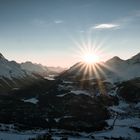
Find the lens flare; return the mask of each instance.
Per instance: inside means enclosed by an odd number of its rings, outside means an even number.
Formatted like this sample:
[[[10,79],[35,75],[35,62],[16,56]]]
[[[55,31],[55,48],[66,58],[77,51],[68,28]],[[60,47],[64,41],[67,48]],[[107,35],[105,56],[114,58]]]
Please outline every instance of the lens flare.
[[[88,64],[92,64],[100,62],[99,61],[99,56],[95,54],[91,53],[85,53],[83,56],[83,61]]]
[[[78,47],[77,52],[77,58],[79,58],[80,62],[77,64],[76,69],[78,69],[78,72],[76,74],[76,79],[80,80],[81,81],[89,81],[89,84],[91,80],[95,81],[96,80],[97,85],[95,91],[96,93],[97,91],[101,94],[106,94],[106,88],[104,84],[104,80],[107,78],[106,73],[113,71],[110,67],[108,67],[104,61],[107,55],[107,53],[105,51],[105,47],[103,45],[104,42],[100,42],[98,43],[97,41],[93,42],[93,40],[89,38],[87,39],[89,40],[82,40],[82,43],[75,41],[76,46]]]

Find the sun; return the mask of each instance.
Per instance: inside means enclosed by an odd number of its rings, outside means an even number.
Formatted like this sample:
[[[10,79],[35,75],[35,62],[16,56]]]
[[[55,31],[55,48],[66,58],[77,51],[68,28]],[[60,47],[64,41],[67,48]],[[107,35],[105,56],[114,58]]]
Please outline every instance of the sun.
[[[82,58],[85,63],[88,64],[94,64],[99,62],[99,56],[97,54],[93,53],[85,53]]]
[[[100,44],[99,45],[97,44],[93,44],[89,42],[85,43],[87,42],[83,42],[82,44],[78,43],[76,45],[78,46],[79,50],[77,50],[77,58],[79,58],[82,63],[83,61],[83,63],[88,65],[86,66],[94,65],[92,66],[96,65],[96,64],[101,62],[102,58],[102,53],[103,55],[102,50]]]

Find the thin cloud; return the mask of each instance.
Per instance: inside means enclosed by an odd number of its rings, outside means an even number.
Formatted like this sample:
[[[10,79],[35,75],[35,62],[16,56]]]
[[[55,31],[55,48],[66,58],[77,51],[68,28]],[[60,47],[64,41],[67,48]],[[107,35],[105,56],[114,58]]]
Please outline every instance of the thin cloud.
[[[97,29],[110,29],[115,28],[120,26],[116,24],[99,24],[95,26],[92,28]]]
[[[94,29],[96,30],[99,29],[97,30],[112,29],[117,29],[124,28],[130,26],[131,26],[131,23],[132,25],[134,21],[136,21],[140,22],[138,21],[140,17],[140,10],[133,10],[135,11],[131,11],[128,16],[126,16],[116,19],[112,21],[109,22],[111,23],[106,23],[94,25],[95,26],[90,27],[90,31]]]
[[[55,20],[54,23],[59,24],[63,23],[63,20]]]

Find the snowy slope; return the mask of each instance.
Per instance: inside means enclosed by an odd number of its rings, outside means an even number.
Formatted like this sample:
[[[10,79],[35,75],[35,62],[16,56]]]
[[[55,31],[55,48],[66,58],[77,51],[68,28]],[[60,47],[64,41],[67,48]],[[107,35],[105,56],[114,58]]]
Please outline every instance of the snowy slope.
[[[20,65],[21,64],[19,64],[14,61],[8,61],[1,53],[0,55],[0,93],[4,92],[5,91],[9,91],[9,90],[18,88],[24,85],[26,85],[31,83],[36,79],[38,78],[30,72],[28,71],[23,70]]]
[[[140,133],[134,130],[136,129],[134,128],[139,129],[140,127],[140,119],[137,115],[131,114],[129,113],[131,112],[135,112],[135,107],[134,109],[135,103],[129,104],[125,102],[120,100],[120,101],[118,105],[109,107],[110,111],[112,111],[116,114],[118,114],[118,118],[117,116],[115,123],[114,122],[115,117],[108,120],[106,120],[110,128],[113,124],[114,123],[114,127],[113,127],[110,129],[109,129],[94,133],[94,137],[101,140],[115,138],[117,139],[118,138],[134,140],[139,140],[140,138]]]
[[[10,79],[15,78],[22,78],[27,76],[27,73],[21,69],[20,65],[18,64],[14,61],[9,61],[5,58],[4,57],[1,53],[0,58],[0,77],[5,77]]]

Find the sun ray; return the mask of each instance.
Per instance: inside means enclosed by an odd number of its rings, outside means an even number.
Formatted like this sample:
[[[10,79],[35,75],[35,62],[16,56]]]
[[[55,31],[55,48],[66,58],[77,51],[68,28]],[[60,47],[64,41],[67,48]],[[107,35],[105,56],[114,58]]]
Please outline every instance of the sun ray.
[[[107,77],[106,76],[105,72],[104,72],[102,67],[102,63],[97,65],[96,64],[97,70],[98,71],[101,73],[103,79]]]
[[[79,64],[79,73],[81,74],[77,74],[77,76],[79,79],[80,80],[95,80],[97,83],[98,89],[100,93],[104,94],[106,93],[106,89],[104,84],[104,80],[107,79],[109,81],[113,80],[112,79],[108,79],[111,77],[107,75],[111,73],[117,73],[117,71],[115,69],[108,65],[104,62],[103,62],[105,57],[106,60],[107,54],[106,52],[105,54],[105,47],[102,46],[105,44],[105,40],[98,42],[97,40],[93,40],[90,35],[86,40],[84,38],[80,43],[76,41],[75,42],[76,46],[78,47],[79,51],[77,49],[77,57],[80,58],[81,62]],[[119,76],[119,73],[118,74]]]

